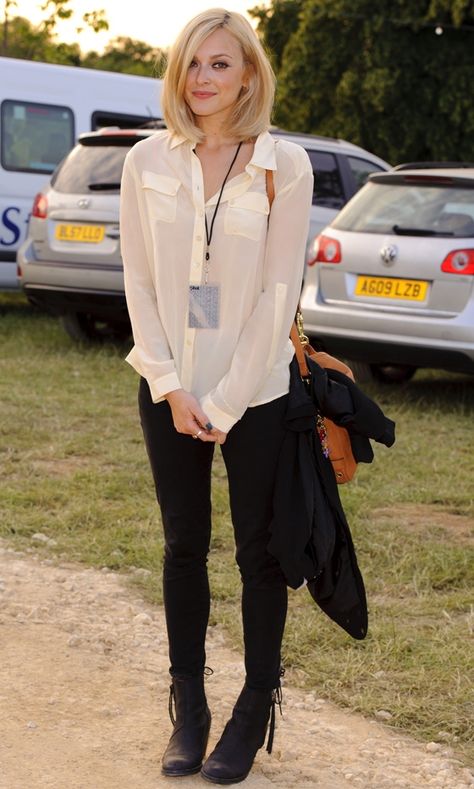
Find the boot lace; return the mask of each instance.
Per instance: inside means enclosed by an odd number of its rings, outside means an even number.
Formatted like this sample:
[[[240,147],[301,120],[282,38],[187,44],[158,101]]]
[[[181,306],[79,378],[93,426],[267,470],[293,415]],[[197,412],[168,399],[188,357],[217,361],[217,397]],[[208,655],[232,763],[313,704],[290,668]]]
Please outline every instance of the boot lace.
[[[175,693],[173,684],[171,683],[169,691],[169,695],[168,710],[170,719],[173,726],[175,725],[176,721],[174,711],[176,707],[175,698]]]
[[[277,704],[281,715],[282,715],[282,704],[283,698],[281,684],[272,691],[269,731],[266,750],[269,754],[272,752],[276,721],[276,715],[275,708]],[[282,666],[280,670],[280,678],[284,677],[285,670]]]
[[[175,693],[173,682],[170,686],[169,695],[168,710],[170,719],[173,726],[175,726],[176,722],[175,712],[176,708]],[[205,666],[203,672],[205,678],[212,675],[214,673],[212,668]]]

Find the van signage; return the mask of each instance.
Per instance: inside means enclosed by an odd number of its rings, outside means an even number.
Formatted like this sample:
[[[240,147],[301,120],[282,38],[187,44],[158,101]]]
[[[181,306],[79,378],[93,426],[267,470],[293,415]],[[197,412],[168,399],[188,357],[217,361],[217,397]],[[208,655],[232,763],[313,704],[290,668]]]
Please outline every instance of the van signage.
[[[19,241],[21,233],[20,227],[18,223],[20,218],[20,208],[16,206],[8,206],[3,211],[0,218],[0,246],[9,248],[15,246]]]

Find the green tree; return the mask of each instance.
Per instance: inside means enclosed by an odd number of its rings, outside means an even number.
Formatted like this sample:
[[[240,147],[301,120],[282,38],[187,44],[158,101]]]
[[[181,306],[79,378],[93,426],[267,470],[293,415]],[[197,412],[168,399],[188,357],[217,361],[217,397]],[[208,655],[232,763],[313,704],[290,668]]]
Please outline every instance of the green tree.
[[[10,57],[70,65],[80,65],[81,59],[81,52],[78,44],[56,43],[49,30],[41,26],[33,26],[28,19],[21,17],[15,17],[8,21],[8,48],[5,54]],[[0,26],[3,35],[3,25]]]
[[[49,12],[49,16],[45,17],[40,24],[42,28],[52,34],[58,22],[57,21],[70,19],[73,14],[73,10],[69,7],[70,0],[46,0],[44,4],[40,6],[40,9],[45,12]]]
[[[73,16],[73,10],[70,6],[71,0],[47,0],[39,7],[46,15],[38,25],[34,26],[25,17],[10,17],[11,9],[18,4],[14,0],[4,0],[4,19],[0,27],[2,46],[2,55],[20,58],[79,66],[81,62],[81,51],[78,43],[69,44],[57,41],[56,27],[60,20],[69,19]],[[96,32],[108,29],[108,24],[104,10],[100,9],[83,14],[82,22]],[[79,26],[75,29],[79,34],[85,27]]]
[[[248,11],[249,15],[258,20],[257,32],[264,41],[267,49],[271,56],[273,65],[276,71],[280,70],[285,47],[292,34],[298,29],[300,12],[304,4],[304,0],[273,0],[272,6],[256,6]]]
[[[4,16],[2,26],[1,51],[0,49],[1,54],[6,54],[8,50],[8,38],[10,15],[10,10],[17,6],[16,0],[4,0]]]
[[[300,12],[298,26],[285,45],[278,75],[276,122],[291,129],[342,137],[361,145],[394,163],[408,160],[474,159],[474,101],[471,87],[474,70],[474,2],[466,0],[380,0],[375,6],[371,0],[306,0]]]
[[[104,9],[100,9],[84,13],[82,19],[86,26],[91,28],[94,32],[98,33],[109,29],[109,25],[105,13],[106,13]],[[82,27],[75,28],[79,34],[83,29]]]
[[[153,47],[142,41],[126,37],[118,37],[110,41],[101,55],[93,51],[87,52],[82,61],[82,65],[87,67],[146,76],[160,76],[164,68],[166,55],[162,50]]]

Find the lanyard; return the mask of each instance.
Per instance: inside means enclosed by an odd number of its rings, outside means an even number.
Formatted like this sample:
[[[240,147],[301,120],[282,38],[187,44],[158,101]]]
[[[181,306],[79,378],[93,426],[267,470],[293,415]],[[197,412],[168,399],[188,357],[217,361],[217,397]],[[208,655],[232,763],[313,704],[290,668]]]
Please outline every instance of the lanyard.
[[[208,281],[209,266],[210,254],[209,250],[212,239],[214,224],[224,188],[233,167],[235,163],[243,142],[240,142],[235,153],[229,168],[222,184],[214,212],[211,220],[210,231],[208,227],[207,216],[205,214],[205,226],[207,246],[205,256],[205,277],[204,281],[206,285]]]

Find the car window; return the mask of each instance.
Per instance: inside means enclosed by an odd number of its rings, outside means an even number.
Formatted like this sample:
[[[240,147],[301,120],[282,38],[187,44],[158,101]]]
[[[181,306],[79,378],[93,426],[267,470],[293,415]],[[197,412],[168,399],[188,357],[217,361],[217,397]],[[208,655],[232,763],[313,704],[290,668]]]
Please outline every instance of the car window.
[[[346,156],[347,160],[356,184],[357,189],[360,189],[367,181],[369,175],[374,172],[381,172],[385,169],[367,160],[353,156]]]
[[[395,224],[401,230],[405,229],[443,233],[459,237],[474,236],[474,220],[473,216],[474,196],[474,189],[436,185],[381,183],[373,182],[369,183],[353,198],[333,221],[332,226],[339,229],[360,232],[385,234],[394,232]]]
[[[90,145],[77,145],[64,162],[52,179],[52,185],[57,191],[65,193],[78,193],[115,192],[119,191],[125,157],[130,147],[122,145],[115,146],[101,145],[94,146]]]
[[[52,173],[57,165],[74,145],[74,118],[72,110],[66,107],[13,100],[5,100],[1,106],[1,157],[2,167],[6,170],[29,172]]]
[[[457,213],[461,213],[468,214],[474,221],[474,199],[471,201],[466,201],[462,203],[456,202],[451,201],[446,203],[444,207],[444,212],[450,214]]]
[[[309,156],[313,167],[314,177],[313,205],[316,205],[339,209],[344,205],[345,199],[339,170],[336,158],[333,154],[325,152],[310,150],[306,150]]]
[[[150,115],[134,115],[103,110],[97,110],[92,113],[91,118],[91,129],[96,130],[103,127],[114,126],[118,126],[123,129],[131,129],[139,127],[146,123],[153,121],[159,121],[160,119]]]

